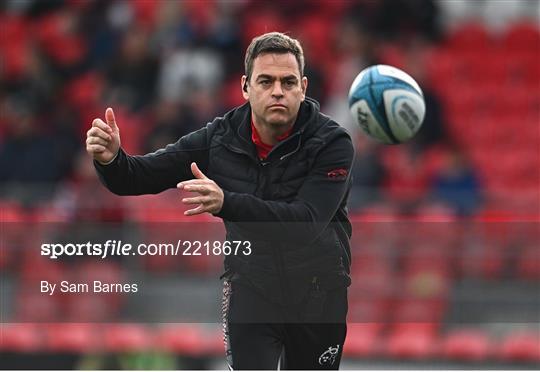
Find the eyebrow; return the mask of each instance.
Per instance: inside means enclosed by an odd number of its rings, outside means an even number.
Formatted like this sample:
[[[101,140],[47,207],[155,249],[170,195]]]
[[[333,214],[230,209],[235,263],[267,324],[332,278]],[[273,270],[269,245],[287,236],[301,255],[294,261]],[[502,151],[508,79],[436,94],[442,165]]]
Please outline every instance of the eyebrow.
[[[256,80],[265,79],[274,80],[275,78],[276,77],[266,74],[261,74],[256,77]],[[298,77],[294,75],[288,75],[283,77],[279,80],[298,80]]]

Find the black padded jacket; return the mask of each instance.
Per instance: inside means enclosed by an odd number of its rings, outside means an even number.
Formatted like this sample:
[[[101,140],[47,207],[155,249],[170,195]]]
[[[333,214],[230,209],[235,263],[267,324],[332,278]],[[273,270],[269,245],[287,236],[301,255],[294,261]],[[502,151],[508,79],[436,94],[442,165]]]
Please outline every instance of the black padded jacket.
[[[115,160],[109,165],[94,163],[100,179],[109,190],[118,195],[154,194],[176,186],[178,182],[193,178],[189,164],[194,161],[207,176],[215,181],[224,191],[224,204],[217,216],[223,218],[228,240],[251,241],[251,255],[230,255],[225,257],[225,276],[246,283],[271,300],[281,304],[300,303],[314,283],[328,289],[350,285],[349,271],[351,260],[349,241],[352,231],[347,215],[346,202],[351,183],[350,172],[354,154],[351,138],[343,128],[319,111],[319,104],[308,97],[300,106],[299,114],[290,136],[276,145],[265,160],[258,159],[256,148],[251,139],[251,112],[249,103],[234,109],[198,130],[155,152],[142,156],[130,156],[121,149]]]

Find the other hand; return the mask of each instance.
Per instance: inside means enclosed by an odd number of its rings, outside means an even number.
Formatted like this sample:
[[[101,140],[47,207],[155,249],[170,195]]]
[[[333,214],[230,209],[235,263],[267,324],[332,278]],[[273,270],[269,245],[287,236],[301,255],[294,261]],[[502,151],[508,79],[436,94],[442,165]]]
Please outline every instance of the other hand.
[[[184,212],[184,215],[188,216],[195,215],[207,212],[213,214],[218,213],[223,206],[224,196],[223,190],[212,180],[205,176],[194,161],[191,165],[191,170],[195,178],[191,180],[179,182],[176,188],[199,194],[196,196],[182,199],[182,204],[193,205],[197,205],[197,207]]]

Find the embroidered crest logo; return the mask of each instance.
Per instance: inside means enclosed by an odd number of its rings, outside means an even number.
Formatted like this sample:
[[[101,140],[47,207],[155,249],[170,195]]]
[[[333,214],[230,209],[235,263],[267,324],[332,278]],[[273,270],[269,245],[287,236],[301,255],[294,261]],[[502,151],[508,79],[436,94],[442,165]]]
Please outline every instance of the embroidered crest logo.
[[[347,169],[339,168],[340,169],[335,169],[328,172],[327,175],[330,180],[337,181],[341,181],[346,179],[348,174],[348,173]]]
[[[335,362],[336,358],[338,354],[340,345],[339,344],[334,347],[330,346],[326,351],[321,354],[318,361],[320,365],[333,365]]]

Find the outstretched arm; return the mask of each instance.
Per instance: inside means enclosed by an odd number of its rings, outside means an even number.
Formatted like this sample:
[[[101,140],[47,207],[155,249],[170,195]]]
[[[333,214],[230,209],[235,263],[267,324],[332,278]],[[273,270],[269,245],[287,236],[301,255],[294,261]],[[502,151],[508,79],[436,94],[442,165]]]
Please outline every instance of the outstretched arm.
[[[207,179],[202,173],[197,177],[198,168],[192,164],[193,174],[198,178],[182,182],[177,187],[198,193],[198,197],[183,199],[183,204],[201,204],[196,208],[185,212],[190,215],[208,212],[229,221],[236,222],[236,226],[241,226],[259,238],[271,240],[281,240],[285,239],[300,242],[308,242],[316,239],[331,221],[339,207],[344,201],[350,185],[350,172],[354,154],[352,143],[349,137],[341,136],[325,147],[319,154],[312,169],[299,190],[295,199],[289,202],[264,200],[251,194],[238,193],[220,189],[213,181]]]
[[[106,123],[99,119],[95,119],[92,124],[92,128],[87,132],[87,151],[93,156],[95,168],[102,183],[112,192],[119,195],[132,195],[155,194],[170,188],[174,188],[178,182],[193,178],[189,165],[196,160],[205,170],[208,163],[208,137],[207,132],[210,124],[206,127],[184,136],[175,143],[168,145],[164,148],[152,153],[141,156],[130,156],[120,146],[119,130],[115,120],[112,109],[106,109]]]

